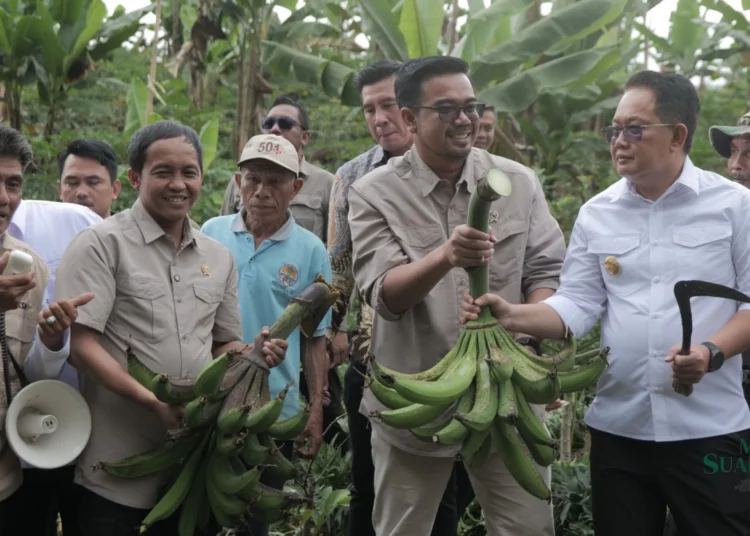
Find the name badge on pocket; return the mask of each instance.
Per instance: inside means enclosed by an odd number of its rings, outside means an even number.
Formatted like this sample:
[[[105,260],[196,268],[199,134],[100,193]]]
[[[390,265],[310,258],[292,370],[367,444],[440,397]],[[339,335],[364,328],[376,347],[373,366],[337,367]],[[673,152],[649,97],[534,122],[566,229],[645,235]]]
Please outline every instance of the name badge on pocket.
[[[607,273],[614,276],[619,274],[621,270],[621,267],[618,260],[612,256],[608,256],[604,261],[604,267]]]

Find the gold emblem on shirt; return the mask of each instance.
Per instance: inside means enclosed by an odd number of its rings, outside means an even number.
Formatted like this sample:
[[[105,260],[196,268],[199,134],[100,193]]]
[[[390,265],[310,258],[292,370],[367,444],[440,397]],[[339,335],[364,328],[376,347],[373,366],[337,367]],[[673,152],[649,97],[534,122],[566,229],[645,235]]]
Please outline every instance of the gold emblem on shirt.
[[[613,275],[618,275],[621,270],[620,264],[616,258],[612,256],[608,256],[604,262],[604,267],[608,274]]]
[[[202,275],[207,276],[209,276],[209,269],[208,265],[204,264],[200,267],[200,268]]]

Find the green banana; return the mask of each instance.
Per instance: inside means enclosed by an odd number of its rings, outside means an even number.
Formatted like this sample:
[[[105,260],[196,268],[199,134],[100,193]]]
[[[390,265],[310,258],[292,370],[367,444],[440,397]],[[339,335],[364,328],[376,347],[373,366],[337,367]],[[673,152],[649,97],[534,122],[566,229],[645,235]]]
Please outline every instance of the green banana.
[[[208,501],[210,508],[212,514],[221,527],[228,529],[234,528],[238,526],[240,520],[238,516],[232,516],[223,510],[224,505],[221,501],[222,497],[218,492],[211,478],[207,478],[206,483]]]
[[[168,441],[158,448],[150,452],[129,457],[117,462],[101,462],[95,465],[94,469],[102,469],[107,473],[114,476],[126,478],[135,478],[153,474],[180,462],[192,452],[202,437],[195,434],[176,441]]]
[[[217,426],[220,431],[225,434],[232,434],[237,432],[244,426],[244,422],[251,409],[251,405],[245,403],[246,396],[249,391],[253,381],[257,377],[262,378],[262,375],[258,375],[253,372],[246,371],[244,375],[231,391],[224,399],[217,421]]]
[[[169,489],[149,512],[142,522],[140,528],[140,534],[146,533],[149,527],[159,521],[166,519],[176,511],[185,500],[190,490],[198,470],[204,450],[211,434],[205,434],[199,446],[190,456],[174,482]]]
[[[476,354],[469,353],[462,356],[453,363],[441,378],[432,382],[405,379],[394,381],[393,387],[400,395],[414,403],[435,405],[440,404],[451,403],[458,399],[470,386],[476,374]]]
[[[283,409],[285,399],[291,384],[289,384],[272,400],[271,400],[255,411],[247,415],[243,426],[251,433],[265,432],[279,417]]]
[[[269,452],[269,456],[267,462],[268,466],[265,470],[270,476],[281,479],[285,481],[293,478],[297,474],[297,470],[292,462],[285,457],[278,447],[273,444]]]
[[[240,356],[233,358],[230,357],[230,362],[226,373],[219,388],[217,393],[209,396],[210,399],[222,399],[229,395],[234,388],[244,377],[252,367],[252,363],[240,355]]]
[[[516,422],[518,415],[518,403],[516,393],[518,390],[510,379],[505,379],[500,383],[498,384],[499,396],[497,411],[497,417],[506,420],[512,424]]]
[[[126,349],[127,359],[127,366],[129,374],[141,384],[148,389],[151,390],[151,383],[154,377],[158,375],[158,374],[151,370],[137,358],[133,352],[131,347],[128,345]]]
[[[413,436],[423,441],[432,443],[434,435],[450,425],[453,421],[452,417],[450,418],[433,422],[426,425],[409,429]]]
[[[497,413],[498,407],[498,386],[496,382],[492,381],[489,365],[484,359],[477,359],[476,364],[477,369],[476,376],[476,397],[472,408],[468,413],[457,412],[454,417],[463,424],[470,430],[480,432],[489,429]]]
[[[207,483],[207,494],[212,497],[211,504],[216,504],[221,511],[229,517],[237,517],[243,512],[245,505],[244,501],[234,495],[223,492],[219,486],[217,479],[217,475],[209,472]]]
[[[297,502],[302,501],[302,497],[296,494],[288,493],[259,483],[255,489],[254,496],[250,505],[253,510],[274,510],[282,508],[286,506],[291,502]]]
[[[449,402],[437,405],[415,404],[404,408],[393,410],[377,411],[371,412],[371,416],[380,420],[387,425],[394,428],[404,429],[415,428],[426,425],[441,416],[452,404]]]
[[[515,389],[515,395],[517,402],[518,414],[515,425],[522,437],[532,438],[535,443],[552,447],[555,445],[555,441],[545,428],[542,422],[530,406],[525,398],[523,393],[517,386]]]
[[[365,382],[365,387],[370,389],[377,400],[389,409],[399,409],[410,405],[413,403],[402,397],[398,392],[391,388],[386,386],[376,379],[366,375]]]
[[[258,481],[260,477],[260,471],[256,468],[251,469],[238,474],[230,458],[221,454],[215,449],[209,457],[209,462],[208,466],[217,487],[224,493],[230,495],[235,495],[248,486],[254,486]]]
[[[178,536],[194,536],[195,530],[198,523],[202,508],[207,502],[206,482],[207,474],[207,463],[204,457],[200,465],[196,474],[194,482],[182,506],[178,521]]]
[[[192,380],[184,379],[175,379],[169,378],[167,374],[162,373],[153,377],[151,384],[151,390],[160,401],[170,404],[183,404],[191,401],[195,399],[194,384]]]
[[[479,449],[471,456],[467,462],[471,467],[481,467],[486,462],[489,457],[491,450],[493,442],[491,434],[487,431],[485,439]]]
[[[581,391],[596,383],[608,366],[607,358],[600,353],[591,360],[589,364],[579,367],[571,371],[558,373],[560,381],[560,389],[562,393],[569,393]]]
[[[221,409],[223,400],[211,400],[207,397],[203,396],[192,401],[185,406],[184,413],[185,422],[188,427],[193,429],[203,427],[214,423]]]
[[[497,418],[494,425],[490,430],[496,447],[508,470],[521,487],[534,496],[542,500],[550,500],[551,492],[531,459],[524,449],[521,439],[511,424]]]
[[[563,347],[557,354],[550,356],[539,356],[529,351],[524,347],[515,341],[508,332],[501,328],[494,331],[499,347],[508,349],[510,352],[520,356],[537,366],[550,370],[561,368],[568,363],[572,363],[575,357],[577,343],[576,339],[570,330],[566,330],[565,342]]]
[[[280,440],[292,440],[299,436],[305,429],[311,414],[310,406],[306,406],[297,414],[287,419],[281,420],[274,423],[268,428],[267,433],[272,438]]]
[[[452,417],[448,423],[434,433],[431,438],[433,442],[443,445],[455,445],[460,443],[469,435],[469,429],[459,421]],[[459,400],[456,409],[456,413],[464,413],[470,411],[474,404],[475,394],[475,386],[471,385],[467,391]]]
[[[250,434],[244,439],[244,444],[239,456],[246,465],[252,467],[266,463],[270,456],[269,448],[260,443],[258,437],[254,434]]]
[[[198,375],[195,381],[195,392],[197,396],[208,396],[217,393],[220,387],[229,366],[229,362],[227,353],[225,353],[214,359],[204,366]]]
[[[534,404],[547,404],[557,400],[561,392],[560,380],[557,373],[553,371],[549,371],[545,373],[541,373],[535,370],[519,356],[514,356],[513,383],[518,386],[525,396],[527,401]]]
[[[460,455],[463,460],[471,460],[474,455],[482,446],[490,432],[489,430],[485,431],[479,432],[470,431],[468,437],[464,442],[460,451]]]
[[[239,454],[243,450],[245,435],[232,435],[226,436],[222,434],[217,434],[215,447],[218,452],[226,456],[231,456]]]
[[[513,373],[513,362],[499,347],[490,347],[490,364],[491,372],[496,380],[500,385],[504,380],[512,378]]]
[[[459,357],[459,350],[461,345],[468,336],[468,332],[464,331],[460,338],[458,343],[435,365],[429,369],[418,373],[413,374],[401,373],[383,366],[373,359],[370,359],[369,363],[375,379],[385,385],[388,385],[388,381],[383,381],[383,375],[398,380],[434,381],[441,377],[452,363]]]

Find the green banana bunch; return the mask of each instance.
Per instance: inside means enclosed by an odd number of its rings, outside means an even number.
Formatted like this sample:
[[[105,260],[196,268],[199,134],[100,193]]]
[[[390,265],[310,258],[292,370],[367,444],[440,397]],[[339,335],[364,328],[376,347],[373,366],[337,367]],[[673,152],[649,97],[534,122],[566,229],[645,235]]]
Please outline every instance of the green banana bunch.
[[[136,478],[176,469],[176,476],[157,503],[142,521],[141,534],[154,524],[173,515],[178,515],[178,536],[191,536],[208,526],[211,516],[223,527],[247,530],[251,519],[267,522],[283,518],[285,510],[303,502],[303,496],[269,488],[261,482],[264,472],[287,481],[298,476],[294,464],[285,457],[274,441],[292,440],[304,432],[310,417],[310,407],[301,403],[299,413],[287,419],[279,420],[291,383],[275,396],[271,396],[268,379],[269,371],[260,348],[226,352],[203,367],[195,379],[174,378],[150,369],[127,347],[127,368],[131,376],[163,402],[183,406],[185,427],[168,431],[168,442],[151,451],[114,462],[100,462],[93,468],[121,478]],[[270,329],[270,338],[287,338],[299,325],[304,332],[314,329],[339,294],[320,276],[315,282],[294,298]]]
[[[550,500],[550,492],[535,465],[548,466],[554,461],[556,444],[530,404],[550,404],[563,394],[580,391],[596,383],[607,367],[608,348],[577,355],[577,340],[570,331],[566,332],[563,346],[556,354],[537,356],[518,343],[492,316],[486,306],[477,319],[467,323],[453,348],[431,369],[414,374],[401,373],[382,366],[370,355],[366,386],[386,409],[372,412],[371,417],[392,428],[409,430],[416,438],[442,445],[460,447],[459,457],[472,467],[480,467],[490,457],[493,445],[522,489],[541,499]],[[510,180],[499,170],[492,170],[489,175],[478,182],[470,197],[468,224],[484,233],[488,231],[489,208],[492,202],[511,192]],[[468,267],[470,293],[474,298],[489,292],[489,270],[487,266]],[[577,360],[588,359],[587,365],[576,365]]]

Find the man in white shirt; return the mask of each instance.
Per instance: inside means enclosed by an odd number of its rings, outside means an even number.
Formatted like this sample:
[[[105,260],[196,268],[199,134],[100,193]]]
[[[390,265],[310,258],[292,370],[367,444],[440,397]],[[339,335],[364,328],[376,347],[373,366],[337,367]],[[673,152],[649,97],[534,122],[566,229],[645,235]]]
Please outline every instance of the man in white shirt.
[[[562,338],[566,327],[580,338],[602,317],[602,346],[610,348],[609,365],[597,384],[596,396],[584,419],[591,432],[590,462],[595,533],[608,536],[662,536],[668,505],[681,535],[750,535],[750,500],[748,496],[748,446],[750,442],[750,411],[743,399],[740,353],[750,347],[750,306],[723,299],[696,296],[691,301],[694,328],[689,355],[678,355],[683,330],[673,290],[676,281],[697,279],[725,285],[750,295],[750,191],[716,174],[696,168],[688,157],[700,109],[697,92],[688,79],[676,74],[645,71],[632,76],[604,138],[610,143],[613,163],[622,179],[584,204],[573,229],[558,292],[538,305],[511,305],[496,296],[464,297],[462,322],[475,317],[480,306],[487,305],[506,329],[554,339]],[[673,381],[683,386],[677,393]]]
[[[75,303],[54,303],[54,290],[56,269],[68,244],[77,234],[91,225],[103,219],[87,207],[76,204],[38,200],[22,200],[12,217],[8,230],[9,235],[28,244],[46,263],[50,273],[49,281],[44,291],[43,311],[39,315],[45,318],[59,316],[62,311],[69,311],[53,326],[46,326],[43,331],[37,330],[35,339],[23,365],[24,371],[30,382],[46,379],[57,379],[79,389],[77,371],[67,363],[69,352],[69,340],[67,327],[71,323],[65,319],[75,312]],[[19,498],[16,514],[25,536],[51,536],[56,534],[56,513],[60,512],[66,536],[79,534],[75,520],[75,497],[73,482],[75,463],[57,469],[47,470],[33,468],[22,461],[24,480],[17,493]],[[92,296],[86,296],[83,301],[90,300]]]

